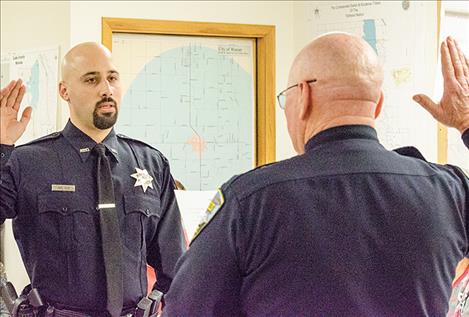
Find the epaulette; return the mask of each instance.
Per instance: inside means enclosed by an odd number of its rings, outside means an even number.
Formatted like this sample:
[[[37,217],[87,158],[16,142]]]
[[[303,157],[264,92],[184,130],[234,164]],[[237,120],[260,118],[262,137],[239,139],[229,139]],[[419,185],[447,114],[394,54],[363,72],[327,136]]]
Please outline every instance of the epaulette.
[[[267,163],[256,167],[256,168],[253,169],[253,171],[255,170],[264,168],[277,163],[279,162],[270,162],[272,163]]]
[[[395,149],[393,151],[401,155],[416,158],[424,161],[428,161],[425,158],[418,149],[412,146],[405,146],[407,147],[403,147]]]
[[[129,141],[130,141],[144,145],[153,149],[161,153],[160,151],[153,146],[147,143],[140,140],[129,137],[125,135],[118,133],[120,134],[116,134],[116,136],[124,140]]]
[[[30,145],[38,143],[45,141],[56,139],[61,136],[61,132],[55,132],[50,134],[39,138],[31,141],[27,143],[20,145],[16,146],[18,147],[21,147]]]
[[[255,171],[258,170],[262,169],[271,165],[275,164],[277,162],[271,162],[273,163],[269,163],[261,165],[253,169],[241,174],[237,174],[233,176],[227,181],[223,184],[226,186],[232,183],[238,179],[239,178],[247,174],[250,174]]]

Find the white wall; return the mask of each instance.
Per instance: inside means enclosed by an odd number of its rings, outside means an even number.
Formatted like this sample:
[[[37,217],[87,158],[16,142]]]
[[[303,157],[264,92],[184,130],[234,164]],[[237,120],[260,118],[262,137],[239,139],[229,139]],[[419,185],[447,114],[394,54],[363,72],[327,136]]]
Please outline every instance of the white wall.
[[[70,3],[66,1],[7,1],[3,0],[0,2],[1,22],[1,49],[2,55],[8,52],[26,49],[50,47],[59,45],[61,49],[61,54],[69,49],[70,31],[69,25],[70,15]],[[5,263],[8,278],[15,284],[19,293],[24,285],[29,284],[29,280],[26,275],[11,229],[11,221],[7,221],[5,233]],[[57,111],[60,113],[61,106]]]

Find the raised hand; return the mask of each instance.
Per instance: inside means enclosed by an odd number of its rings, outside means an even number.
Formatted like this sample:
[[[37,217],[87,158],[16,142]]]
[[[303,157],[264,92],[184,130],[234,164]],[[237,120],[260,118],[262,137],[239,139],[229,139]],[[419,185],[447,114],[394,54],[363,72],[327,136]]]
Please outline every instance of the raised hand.
[[[442,71],[444,82],[444,89],[443,96],[439,103],[433,102],[428,96],[421,94],[413,96],[413,99],[429,112],[437,120],[443,124],[457,129],[462,133],[469,128],[469,60],[464,54],[454,39],[448,37],[441,45],[441,53]]]
[[[27,107],[23,112],[20,119],[18,121],[18,114],[21,102],[25,93],[26,89],[21,79],[11,81],[7,86],[1,89],[0,94],[0,144],[9,145],[13,145],[21,136],[24,132],[30,120],[32,111],[32,107]]]

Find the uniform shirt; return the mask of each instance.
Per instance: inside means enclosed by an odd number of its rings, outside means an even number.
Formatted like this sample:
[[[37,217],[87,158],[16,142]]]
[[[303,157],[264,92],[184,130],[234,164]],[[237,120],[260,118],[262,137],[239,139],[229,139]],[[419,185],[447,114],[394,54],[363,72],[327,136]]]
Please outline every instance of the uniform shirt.
[[[469,180],[459,168],[434,164],[386,150],[379,142],[374,128],[356,125],[332,128],[319,133],[307,142],[305,154],[250,171],[225,183],[208,209],[207,220],[212,217],[177,264],[176,275],[166,299],[165,316],[434,316],[444,316],[447,311],[452,279],[456,265],[468,252]]]
[[[104,311],[106,306],[106,284],[100,234],[99,215],[97,209],[97,197],[96,174],[97,155],[91,151],[96,143],[69,121],[64,130],[15,148],[8,146],[1,146],[0,224],[7,218],[13,218],[13,230],[20,252],[33,287],[37,288],[43,298],[49,302],[68,308],[78,308],[88,310]],[[180,215],[174,192],[174,183],[171,176],[167,159],[157,150],[141,142],[119,135],[112,130],[102,143],[106,146],[112,170],[118,217],[123,245],[123,255],[124,307],[134,306],[147,292],[146,267],[147,262],[158,271],[157,289],[167,292],[173,277],[175,263],[185,249],[185,244]],[[136,168],[147,171],[153,179],[150,187],[145,188],[131,175],[137,173]]]

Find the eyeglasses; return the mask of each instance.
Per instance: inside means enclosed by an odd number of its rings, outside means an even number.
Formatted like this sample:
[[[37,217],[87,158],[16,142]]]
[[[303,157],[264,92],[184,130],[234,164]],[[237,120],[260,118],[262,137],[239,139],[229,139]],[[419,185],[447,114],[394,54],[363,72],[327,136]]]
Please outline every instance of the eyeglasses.
[[[287,88],[280,92],[277,96],[278,103],[281,109],[285,110],[286,96],[286,92],[290,89],[299,86],[299,83],[296,84],[291,86]],[[306,83],[313,83],[317,81],[317,79],[314,79],[306,81]]]

